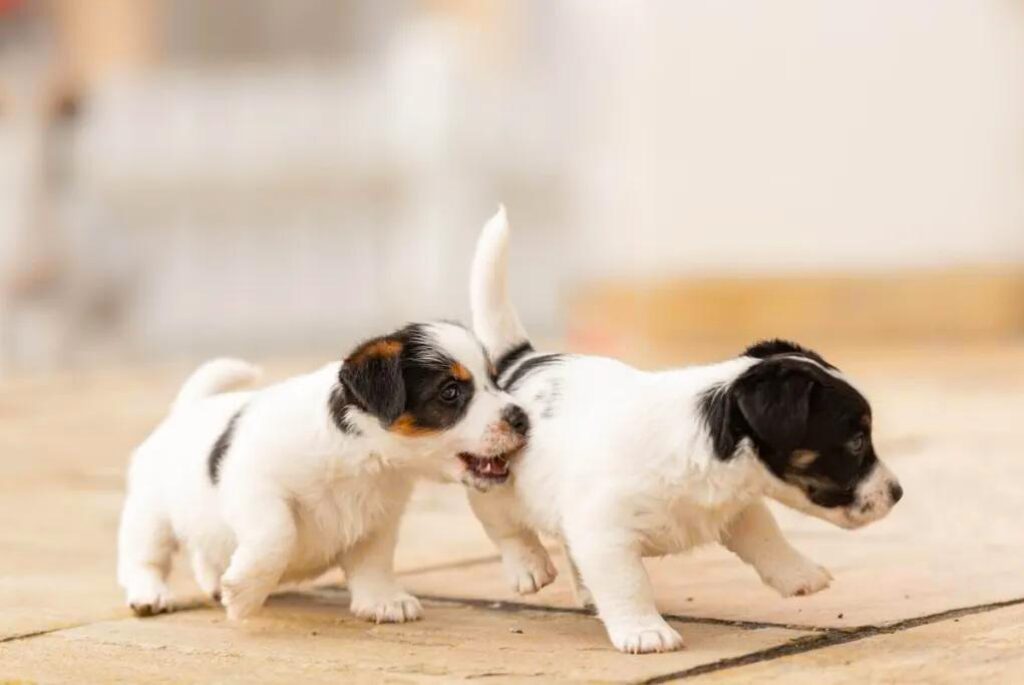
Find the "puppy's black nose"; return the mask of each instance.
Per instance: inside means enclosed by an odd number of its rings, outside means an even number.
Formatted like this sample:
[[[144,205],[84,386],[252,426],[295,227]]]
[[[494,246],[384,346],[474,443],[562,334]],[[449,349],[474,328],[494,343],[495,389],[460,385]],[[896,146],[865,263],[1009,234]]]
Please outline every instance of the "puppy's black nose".
[[[502,419],[517,433],[524,436],[528,433],[530,425],[529,417],[523,409],[516,405],[507,405],[502,412]]]
[[[890,493],[892,499],[894,504],[900,501],[903,495],[903,489],[899,483],[891,483],[889,487]]]

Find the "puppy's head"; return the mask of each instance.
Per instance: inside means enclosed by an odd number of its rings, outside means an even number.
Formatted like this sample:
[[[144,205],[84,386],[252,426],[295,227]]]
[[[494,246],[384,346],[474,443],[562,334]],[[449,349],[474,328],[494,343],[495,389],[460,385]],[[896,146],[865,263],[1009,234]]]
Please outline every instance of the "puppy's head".
[[[410,325],[392,334],[363,342],[345,360],[339,373],[345,402],[383,429],[383,436],[393,449],[412,455],[422,468],[481,489],[506,481],[509,474],[509,462],[525,444],[529,428],[527,414],[494,384],[491,365],[481,345],[472,334],[460,325],[442,322]]]
[[[876,455],[872,440],[872,415],[869,403],[837,370],[818,355],[793,344],[776,341],[751,347],[745,354],[759,359],[718,396],[720,424],[710,423],[716,448],[732,444],[731,454],[746,438],[773,478],[772,497],[789,506],[846,528],[857,528],[884,517],[903,494],[897,479]]]

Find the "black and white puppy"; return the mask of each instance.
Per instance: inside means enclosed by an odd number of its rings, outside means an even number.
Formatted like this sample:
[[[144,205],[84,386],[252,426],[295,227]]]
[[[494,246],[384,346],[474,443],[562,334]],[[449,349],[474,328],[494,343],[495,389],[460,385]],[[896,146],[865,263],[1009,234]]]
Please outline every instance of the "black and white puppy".
[[[133,454],[119,535],[118,575],[130,606],[139,614],[159,613],[172,605],[166,581],[175,547],[185,545],[198,583],[205,592],[220,598],[232,620],[256,612],[279,583],[315,577],[338,564],[345,570],[353,613],[376,622],[403,622],[420,617],[420,603],[397,584],[391,566],[400,517],[417,475],[459,481],[481,489],[506,480],[509,460],[523,446],[528,428],[526,413],[495,385],[486,353],[470,332],[454,323],[414,324],[360,345],[343,361],[253,392],[224,392],[257,379],[258,369],[242,361],[221,358],[204,364],[185,382],[168,416]]]
[[[838,370],[816,354],[789,342],[775,341],[753,345],[740,356],[717,364],[654,373],[641,371],[612,359],[579,355],[535,353],[506,294],[507,223],[503,209],[484,227],[472,266],[471,295],[475,331],[496,363],[499,387],[511,394],[533,418],[530,438],[507,485],[485,494],[470,493],[471,504],[501,552],[515,589],[529,593],[554,580],[555,571],[534,530],[562,538],[572,563],[578,599],[594,602],[615,647],[634,654],[680,648],[682,637],[660,617],[641,556],[675,553],[709,542],[720,542],[757,570],[764,582],[785,596],[814,593],[828,586],[830,573],[797,552],[783,537],[764,501],[767,497],[845,528],[860,527],[885,516],[903,493],[896,479],[877,457],[871,439],[871,409],[866,399]]]

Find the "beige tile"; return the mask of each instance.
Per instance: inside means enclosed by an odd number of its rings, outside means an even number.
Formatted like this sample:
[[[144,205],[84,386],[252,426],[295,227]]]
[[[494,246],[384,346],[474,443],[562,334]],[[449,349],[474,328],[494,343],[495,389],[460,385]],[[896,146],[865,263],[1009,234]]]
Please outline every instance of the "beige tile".
[[[75,624],[92,619],[118,616],[122,600],[115,584],[113,557],[113,528],[121,498],[115,493],[58,489],[41,489],[22,493],[7,493],[0,497],[0,520],[13,523],[0,526],[0,631],[0,638]]]
[[[0,520],[18,523],[0,529],[0,638],[124,616],[122,595],[115,578],[117,523],[123,495],[119,485],[97,484],[89,489],[54,488],[41,484],[37,489],[0,496]],[[396,562],[399,570],[437,567],[494,557],[494,551],[468,509],[462,491],[454,486],[429,486],[418,492],[405,522]],[[186,560],[180,553],[176,558],[171,585],[179,599],[186,601],[199,597]],[[341,573],[331,573],[320,582],[341,582]]]
[[[352,619],[344,608],[348,600],[342,593],[325,592],[276,597],[262,615],[240,626],[227,623],[218,611],[196,610],[153,619],[109,621],[0,645],[0,678],[48,681],[107,682],[125,681],[168,682],[216,681],[221,682],[340,682],[385,680],[415,682],[487,677],[491,681],[543,678],[562,681],[611,681],[638,680],[767,649],[801,637],[801,632],[779,629],[746,630],[726,625],[684,625],[688,648],[678,653],[642,656],[622,655],[611,649],[598,622],[588,616],[532,611],[516,612],[428,603],[426,620],[412,624],[376,626]]]
[[[725,683],[746,682],[827,685],[875,683],[1019,683],[1024,672],[1024,607],[1017,606],[935,623],[746,666],[719,671],[696,678],[694,682],[705,683],[720,682]]]
[[[951,528],[949,538],[912,532],[912,523],[895,521],[880,523],[876,530],[849,533],[809,521],[790,526],[792,542],[815,560],[828,566],[836,578],[830,588],[813,596],[784,599],[763,585],[752,570],[722,548],[710,547],[691,554],[647,561],[660,610],[668,614],[736,620],[842,628],[884,624],[952,609],[1024,597],[1024,553],[1017,539],[994,541],[981,534],[971,537],[970,531]],[[403,580],[413,591],[428,595],[500,599],[566,607],[573,606],[565,564],[559,552],[554,554],[561,573],[553,585],[530,597],[517,597],[507,587],[499,562],[443,571],[408,574]]]
[[[296,673],[323,680],[344,672],[348,679],[445,680],[448,673],[481,674],[497,662],[506,673],[566,673],[575,678],[642,678],[783,644],[793,634],[722,626],[681,625],[691,649],[680,655],[632,659],[611,652],[595,618],[545,613],[514,614],[445,605],[430,607],[430,621],[397,629],[375,628],[349,622],[331,591],[273,600],[280,619],[239,635],[222,624],[219,611],[190,612],[146,622],[128,619],[114,576],[115,533],[128,454],[161,417],[187,368],[120,371],[0,384],[0,634],[1,638],[89,623],[93,625],[0,645],[0,678],[13,655],[24,679],[109,681],[119,674],[129,680],[238,679],[238,671],[294,683]],[[879,448],[902,478],[907,496],[887,521],[851,534],[794,514],[783,514],[782,522],[795,545],[832,569],[837,579],[830,591],[808,598],[784,600],[762,587],[752,571],[717,549],[650,563],[661,607],[672,614],[800,625],[836,626],[883,625],[956,607],[1024,597],[1024,540],[1020,533],[1020,484],[1024,477],[1016,433],[1024,408],[1024,347],[1005,354],[908,354],[830,358],[852,369],[875,406]],[[405,576],[405,582],[421,592],[490,599],[511,597],[497,563],[483,561],[495,554],[456,486],[421,486],[403,528],[397,563],[401,570],[448,568]],[[565,575],[531,601],[569,606]],[[323,649],[307,655],[308,631],[325,629],[332,636]],[[174,586],[187,595],[195,590],[186,572],[177,574]],[[528,622],[523,634],[507,633],[512,620]],[[903,653],[898,649],[874,663],[881,669]],[[494,636],[502,631],[520,640],[509,645]],[[954,635],[936,636],[936,644],[956,644]],[[1006,621],[1021,623],[1019,615],[999,611]],[[419,658],[420,671],[402,658]],[[172,641],[159,631],[178,631]],[[212,645],[226,653],[210,657]]]
[[[497,558],[497,552],[470,509],[462,485],[427,483],[418,484],[406,515],[403,520],[395,562],[396,569],[404,571],[452,565]]]

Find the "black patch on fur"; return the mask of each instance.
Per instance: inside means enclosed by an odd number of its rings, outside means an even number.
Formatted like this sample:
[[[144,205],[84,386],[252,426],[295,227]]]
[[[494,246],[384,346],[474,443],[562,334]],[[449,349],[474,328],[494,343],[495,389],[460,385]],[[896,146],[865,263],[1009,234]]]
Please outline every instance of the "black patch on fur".
[[[540,418],[549,419],[554,417],[556,408],[562,396],[562,384],[560,378],[551,378],[546,385],[534,395],[533,400],[540,405]]]
[[[729,384],[712,387],[698,399],[698,411],[708,429],[715,456],[723,460],[731,458],[745,438],[749,440],[759,459],[779,478],[802,488],[810,500],[823,507],[845,506],[853,501],[857,484],[872,471],[877,460],[870,437],[870,407],[866,399],[852,386],[818,367],[790,358],[771,354],[752,366]],[[809,450],[819,455],[809,464],[801,466],[792,459],[796,450]],[[855,453],[850,446],[858,436],[862,437],[860,451]],[[788,348],[782,355],[794,354]]]
[[[215,442],[210,452],[208,459],[208,473],[211,481],[215,486],[218,482],[219,478],[220,466],[231,444],[237,421],[242,413],[242,409],[239,409],[229,420],[226,426]]]
[[[509,377],[500,384],[500,387],[507,392],[513,391],[519,383],[523,381],[530,374],[547,366],[560,362],[565,358],[565,354],[555,353],[543,354],[528,358],[515,368]]]
[[[404,413],[409,416],[417,428],[429,430],[444,430],[457,424],[466,414],[475,392],[474,381],[456,378],[452,372],[453,360],[435,346],[426,335],[413,333],[407,340],[403,365],[403,375],[407,399]],[[451,385],[459,389],[459,396],[453,401],[444,401],[441,396],[443,391]]]
[[[734,454],[742,437],[743,423],[733,416],[730,404],[732,399],[730,390],[725,385],[715,385],[704,392],[698,400],[698,412],[705,424],[711,438],[714,455],[721,460],[730,459]]]
[[[817,353],[790,341],[779,339],[772,339],[758,342],[747,348],[742,355],[762,359],[767,359],[775,356],[784,355],[802,356],[812,360],[829,369],[838,370],[835,366],[826,361]]]
[[[529,341],[525,341],[514,346],[499,357],[495,362],[494,368],[495,380],[500,379],[502,375],[525,355],[535,350]]]
[[[328,403],[329,412],[336,427],[343,433],[358,436],[362,434],[360,430],[348,420],[348,413],[350,406],[343,386],[339,384],[333,388],[329,396]]]
[[[383,425],[391,425],[404,410],[406,398],[402,370],[402,361],[404,341],[399,334],[383,336],[364,341],[346,358],[339,372],[339,379],[348,402],[364,412],[377,416]]]
[[[346,413],[352,407],[377,417],[383,427],[412,433],[419,430],[443,430],[456,424],[466,413],[475,391],[473,379],[457,378],[453,370],[457,362],[437,346],[429,332],[429,327],[421,324],[411,324],[390,335],[365,341],[350,354],[340,369],[339,379],[344,391]],[[457,387],[457,395],[452,399],[443,399],[443,391],[450,386]],[[332,415],[340,415],[342,410],[332,407]]]

